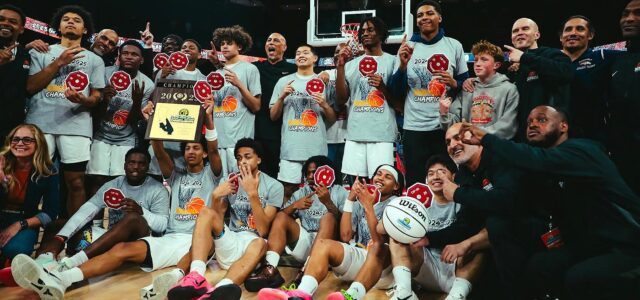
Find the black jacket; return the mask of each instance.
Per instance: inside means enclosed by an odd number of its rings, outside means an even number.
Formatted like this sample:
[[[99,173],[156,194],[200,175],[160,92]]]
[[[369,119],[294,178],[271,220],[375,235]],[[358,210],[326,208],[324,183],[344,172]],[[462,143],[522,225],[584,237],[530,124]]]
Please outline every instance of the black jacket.
[[[0,66],[0,108],[0,136],[3,142],[5,137],[16,125],[23,123],[25,118],[26,92],[26,84],[28,76],[31,59],[29,54],[22,45],[18,45],[15,59],[8,63]]]
[[[573,77],[573,73],[570,58],[560,51],[561,50],[545,47],[538,47],[540,48],[528,50],[522,55],[518,72],[509,74],[509,76],[515,83],[518,89],[519,94],[518,117],[518,133],[515,138],[518,140],[524,140],[524,134],[528,115],[533,108],[540,105],[550,105],[567,110],[569,109],[570,95],[570,84]]]
[[[612,248],[640,250],[640,200],[623,181],[615,166],[597,142],[585,139],[570,139],[556,147],[546,149],[510,142],[488,134],[481,140],[485,150],[490,152],[503,162],[528,171],[537,172],[542,176],[546,176],[555,181],[556,189],[539,191],[538,201],[556,201],[553,206],[559,209],[553,215],[560,215],[559,224],[565,245],[575,252],[597,252]]]

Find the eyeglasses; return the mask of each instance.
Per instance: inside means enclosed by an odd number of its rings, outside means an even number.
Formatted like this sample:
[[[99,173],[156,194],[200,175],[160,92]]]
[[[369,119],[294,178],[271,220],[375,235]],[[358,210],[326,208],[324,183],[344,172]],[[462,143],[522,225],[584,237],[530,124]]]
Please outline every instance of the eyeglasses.
[[[24,145],[30,145],[30,144],[35,142],[36,140],[36,139],[29,137],[14,137],[11,139],[11,143],[13,144],[17,144],[21,141],[22,141]]]

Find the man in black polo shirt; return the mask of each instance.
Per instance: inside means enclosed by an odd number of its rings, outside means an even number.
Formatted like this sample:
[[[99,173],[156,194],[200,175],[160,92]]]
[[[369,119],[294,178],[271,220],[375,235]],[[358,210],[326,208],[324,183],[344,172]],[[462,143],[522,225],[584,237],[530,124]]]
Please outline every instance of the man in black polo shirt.
[[[4,141],[5,137],[15,126],[23,122],[25,117],[26,81],[28,74],[30,63],[30,57],[28,53],[17,41],[18,37],[23,33],[26,17],[20,8],[10,5],[2,5],[0,8],[0,106],[3,108],[0,111],[0,141]]]
[[[631,299],[640,293],[640,200],[624,182],[615,166],[599,144],[590,140],[569,138],[569,126],[565,112],[549,106],[538,106],[531,111],[527,120],[526,136],[529,144],[517,144],[494,136],[473,125],[464,123],[460,132],[464,143],[483,146],[483,150],[501,162],[535,174],[527,178],[535,181],[544,182],[526,194],[530,199],[526,204],[545,206],[549,218],[541,222],[506,217],[488,219],[487,226],[490,241],[505,289],[511,290],[509,297],[516,299],[526,299],[542,296],[550,292],[555,296],[565,299]]]
[[[283,57],[287,47],[285,37],[279,33],[272,33],[267,39],[265,46],[265,51],[267,55],[267,61],[255,62],[254,65],[259,69],[262,92],[262,99],[270,99],[276,82],[282,77],[297,71],[297,67],[293,64],[286,62]],[[255,122],[255,139],[262,144],[264,151],[264,158],[260,166],[260,170],[275,178],[277,178],[279,162],[281,142],[281,131],[282,121],[281,117],[278,121],[271,121],[269,113],[269,101],[261,101],[261,107],[256,115]]]

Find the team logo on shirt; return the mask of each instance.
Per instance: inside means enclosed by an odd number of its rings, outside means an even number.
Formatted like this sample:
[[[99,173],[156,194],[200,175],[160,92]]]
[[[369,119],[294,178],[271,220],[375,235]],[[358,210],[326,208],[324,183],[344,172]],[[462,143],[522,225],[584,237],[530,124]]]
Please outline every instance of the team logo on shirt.
[[[578,67],[575,69],[578,70],[589,69],[595,67],[595,64],[594,64],[592,59],[590,58],[587,58],[583,59],[578,62]]]
[[[127,122],[129,111],[120,109],[121,110],[117,110],[113,115],[112,121],[115,125],[120,126],[124,126],[128,123]]]
[[[470,117],[470,122],[473,124],[477,124],[481,125],[484,124],[488,124],[492,122],[492,116],[494,109],[495,102],[494,98],[484,93],[483,94],[473,97],[471,108]]]
[[[225,85],[218,92],[214,93],[214,100],[215,104],[214,109],[215,118],[234,117],[238,116],[236,110],[237,110],[239,102],[235,95],[231,93],[231,89],[233,86],[229,85]]]
[[[636,73],[640,72],[640,61],[634,69],[635,74]]]
[[[177,207],[175,212],[176,214],[175,219],[181,221],[196,220],[197,216],[202,209],[205,205],[205,201],[199,197],[194,197],[189,200],[185,205],[181,207]]]
[[[383,113],[385,109],[384,107],[385,99],[383,93],[377,89],[369,85],[367,77],[360,77],[359,82],[359,87],[360,99],[366,99],[364,100],[355,100],[353,103],[354,108],[353,109],[354,112],[368,112]],[[384,79],[384,74],[380,74]]]
[[[536,71],[531,70],[528,74],[526,81],[528,82],[539,79],[539,77]]]
[[[430,90],[429,88],[431,81],[435,81],[431,73],[425,65],[428,65],[428,59],[416,59],[414,64],[411,69],[415,75],[408,78],[408,82],[414,97],[413,97],[412,101],[420,103],[438,103],[440,95],[437,95],[436,90]]]
[[[254,231],[257,227],[255,222],[255,218],[251,210],[251,205],[248,198],[243,194],[238,194],[237,198],[231,206],[237,217],[235,224],[238,229],[245,231]],[[264,198],[260,196],[259,198],[263,208],[265,207],[265,203]]]
[[[313,132],[317,131],[318,115],[311,107],[311,103],[308,93],[303,93],[295,91],[289,95],[287,101],[289,105],[291,105],[294,111],[294,118],[287,121],[288,129],[289,131],[302,132]]]

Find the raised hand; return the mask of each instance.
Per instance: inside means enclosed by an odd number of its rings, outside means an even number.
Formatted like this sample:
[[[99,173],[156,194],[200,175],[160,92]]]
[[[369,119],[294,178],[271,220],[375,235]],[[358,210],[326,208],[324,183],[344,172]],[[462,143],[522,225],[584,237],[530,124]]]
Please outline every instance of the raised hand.
[[[6,64],[10,62],[14,59],[12,50],[19,44],[16,43],[2,50],[0,50],[0,66]]]
[[[85,50],[85,49],[79,46],[75,46],[67,49],[63,51],[63,53],[54,61],[57,65],[59,67],[63,67],[69,64],[76,59],[78,59],[84,57],[84,55],[77,54],[79,53]]]
[[[140,38],[143,42],[146,48],[151,48],[153,44],[154,36],[151,32],[150,29],[150,22],[146,22],[146,27],[144,31],[140,31]]]
[[[137,80],[135,82],[134,80],[134,85],[132,91],[132,101],[135,102],[141,102],[144,96],[145,82],[143,81],[141,85],[139,84]]]
[[[49,44],[40,39],[36,39],[25,45],[25,49],[27,50],[34,49],[39,52],[41,53],[45,53],[49,51]]]
[[[380,90],[384,89],[385,85],[385,84],[381,75],[377,74],[372,74],[368,76],[368,84],[373,87],[374,87],[379,90]]]
[[[400,59],[400,68],[404,70],[405,70],[408,64],[408,63],[412,56],[413,52],[413,47],[412,47],[407,43],[406,38],[406,34],[405,34],[402,41],[401,45],[398,51],[398,55]]]
[[[462,125],[458,134],[461,141],[466,144],[473,145],[481,145],[482,138],[486,135],[485,131],[474,125],[463,120]]]
[[[439,110],[441,115],[445,115],[449,112],[450,106],[452,102],[452,98],[446,96],[446,93],[443,93],[440,98],[439,103]]]
[[[520,63],[520,60],[524,52],[518,49],[511,46],[505,45],[503,47],[510,51],[508,51],[509,57],[508,55],[509,62],[514,63]]]

